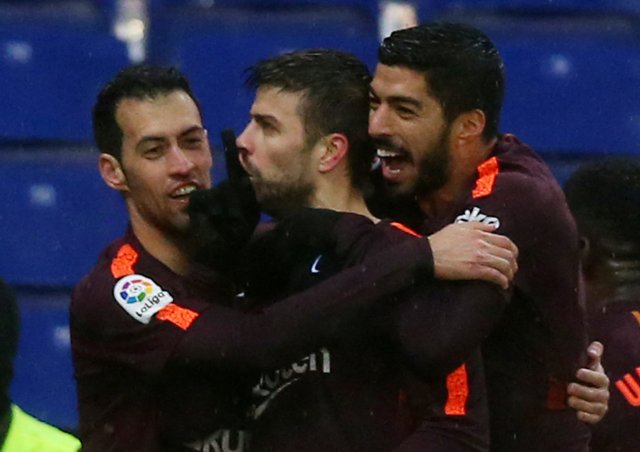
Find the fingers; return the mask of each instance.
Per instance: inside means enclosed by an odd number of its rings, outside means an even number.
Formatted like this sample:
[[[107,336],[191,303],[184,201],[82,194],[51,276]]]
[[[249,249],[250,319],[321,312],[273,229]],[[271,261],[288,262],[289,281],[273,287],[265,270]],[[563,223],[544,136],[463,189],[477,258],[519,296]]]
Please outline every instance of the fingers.
[[[610,381],[605,372],[601,363],[601,359],[604,349],[603,345],[599,342],[592,342],[587,349],[587,353],[590,359],[588,367],[579,369],[576,374],[577,382],[569,384],[567,388],[569,406],[573,408],[577,411],[577,417],[582,421],[591,424],[599,422],[604,416],[608,410],[608,403],[610,395],[609,390]]]
[[[239,160],[238,151],[236,144],[236,139],[235,132],[231,129],[228,128],[221,131],[221,137],[224,149],[225,161],[228,179],[231,181],[238,181],[246,175],[246,173]]]
[[[503,249],[504,250],[514,257],[514,259],[517,259],[519,251],[517,247],[508,237],[501,235],[493,233],[488,232],[482,235],[486,241],[497,248]]]
[[[495,226],[475,221],[471,222],[455,224],[458,228],[463,229],[479,231],[481,239],[494,247],[493,250],[504,249],[508,254],[514,258],[514,261],[517,260],[519,251],[517,247],[513,241],[507,237],[493,232],[495,231]],[[506,253],[503,257],[507,257]],[[492,251],[493,254],[496,251]]]
[[[590,343],[587,349],[587,353],[590,360],[588,367],[592,370],[597,370],[602,368],[601,360],[604,350],[603,344],[597,341],[593,341],[595,342]]]
[[[490,270],[486,275],[492,279],[482,278],[498,284],[505,289],[508,288],[509,284],[513,279],[518,269],[518,265],[517,260],[518,252],[517,248],[509,238],[492,233],[484,232],[480,232],[481,236],[478,239],[479,243],[478,248],[479,254],[477,264]],[[493,276],[494,271],[499,272],[501,276],[497,275]],[[496,281],[497,277],[501,282]]]
[[[593,425],[593,424],[597,424],[604,416],[605,413],[606,415],[606,411],[601,414],[592,414],[588,412],[584,411],[577,411],[577,418],[581,421],[585,423]]]
[[[478,277],[477,279],[487,281],[498,285],[503,289],[508,289],[511,280],[505,274],[505,273],[495,268],[484,266],[478,268]]]
[[[517,248],[509,238],[491,233],[495,227],[477,222],[468,223],[449,225],[431,236],[429,238],[434,258],[434,268],[436,277],[440,279],[479,279],[495,283],[506,289],[517,271]]]
[[[576,376],[580,383],[592,386],[593,389],[604,390],[603,394],[606,393],[606,400],[608,400],[608,392],[610,381],[603,369],[601,364],[598,369],[593,370],[585,368],[579,369],[576,374]]]
[[[478,230],[488,232],[492,232],[496,230],[495,226],[477,221],[470,221],[472,222],[458,223],[454,223],[460,228],[474,230]]]
[[[584,422],[592,424],[599,422],[604,416],[608,409],[609,392],[607,388],[589,386],[578,383],[570,383],[567,389],[569,396],[567,402],[570,407],[576,410],[578,419]],[[581,371],[594,373],[596,372],[585,369],[581,369]],[[600,378],[592,375],[596,381]],[[593,379],[587,377],[584,381]]]

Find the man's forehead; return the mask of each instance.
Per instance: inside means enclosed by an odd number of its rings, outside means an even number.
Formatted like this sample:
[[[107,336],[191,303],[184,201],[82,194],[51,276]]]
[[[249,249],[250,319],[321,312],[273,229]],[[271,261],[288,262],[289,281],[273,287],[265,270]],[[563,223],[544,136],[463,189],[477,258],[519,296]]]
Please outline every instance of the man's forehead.
[[[181,91],[177,91],[159,95],[152,98],[126,98],[119,102],[116,112],[116,120],[123,133],[135,137],[149,135],[179,135],[185,130],[196,127],[203,128],[200,115],[194,101],[185,93]]]
[[[405,66],[394,65],[390,66],[379,63],[376,67],[371,84],[372,89],[374,92],[380,89],[390,89],[394,90],[415,91],[416,94],[423,94],[429,92],[425,75],[421,72]]]
[[[259,109],[261,114],[269,114],[269,112],[277,114],[297,114],[300,103],[303,96],[303,92],[297,92],[287,91],[279,87],[269,86],[265,86],[259,88],[256,92],[256,96],[252,108],[252,112]]]

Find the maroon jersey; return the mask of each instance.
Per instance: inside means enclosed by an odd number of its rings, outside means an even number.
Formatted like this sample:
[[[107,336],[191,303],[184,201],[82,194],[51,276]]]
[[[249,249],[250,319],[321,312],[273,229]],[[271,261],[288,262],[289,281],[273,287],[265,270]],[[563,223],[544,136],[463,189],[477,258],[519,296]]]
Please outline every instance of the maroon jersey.
[[[632,452],[640,450],[640,301],[630,302],[617,301],[608,304],[600,313],[590,320],[590,331],[592,339],[600,341],[604,344],[603,364],[611,382],[611,394],[608,413],[599,423],[593,426],[592,452]]]
[[[258,451],[407,451],[444,452],[488,450],[488,414],[479,345],[499,317],[505,297],[499,287],[486,283],[438,283],[429,278],[422,278],[415,287],[397,296],[399,304],[389,312],[362,318],[347,337],[327,342],[315,352],[289,365],[263,374],[253,390],[255,399],[252,449]],[[317,284],[325,278],[349,266],[359,264],[368,265],[370,258],[382,250],[396,247],[410,237],[402,226],[383,222],[376,225],[361,217],[361,221],[352,223],[345,236],[360,238],[341,256],[326,250],[298,250],[297,266],[291,269],[288,290],[292,292]],[[467,295],[457,306],[451,299],[454,293],[477,294],[476,298]],[[476,317],[475,325],[469,327],[467,335],[458,334]],[[273,250],[268,256],[278,255],[278,250]]]
[[[78,394],[81,437],[86,451],[129,450],[245,450],[244,412],[247,404],[242,400],[248,392],[243,376],[295,360],[335,335],[339,335],[351,321],[392,293],[410,285],[417,274],[430,271],[432,262],[429,248],[424,241],[413,241],[398,252],[410,263],[394,267],[377,265],[388,260],[398,261],[398,255],[383,256],[369,267],[352,269],[334,278],[338,286],[350,284],[348,293],[335,288],[331,280],[309,293],[303,292],[271,307],[248,315],[224,306],[230,298],[225,286],[213,279],[206,284],[176,274],[148,253],[130,230],[104,250],[93,270],[75,288],[71,305],[71,338]]]
[[[483,346],[490,405],[492,450],[509,452],[520,451],[585,451],[588,443],[587,427],[577,420],[575,412],[565,406],[565,387],[574,377],[577,369],[586,363],[585,351],[587,343],[583,308],[580,299],[578,234],[561,190],[547,166],[534,152],[510,134],[500,138],[490,158],[478,167],[477,178],[470,184],[468,194],[445,215],[426,219],[424,231],[430,233],[451,222],[479,221],[497,226],[497,232],[509,237],[519,248],[519,270],[514,280],[512,297],[503,317]]]

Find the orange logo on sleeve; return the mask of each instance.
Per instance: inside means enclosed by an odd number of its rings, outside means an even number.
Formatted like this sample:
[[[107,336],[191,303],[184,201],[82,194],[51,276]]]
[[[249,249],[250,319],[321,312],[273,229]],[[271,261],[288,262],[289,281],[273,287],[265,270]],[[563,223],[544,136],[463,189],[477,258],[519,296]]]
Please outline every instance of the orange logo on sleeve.
[[[476,182],[476,185],[472,193],[474,199],[490,195],[492,193],[497,176],[499,172],[499,167],[497,157],[492,157],[484,162],[477,168],[479,176]]]
[[[446,415],[466,415],[466,405],[469,393],[468,377],[465,363],[447,376],[446,385],[447,386],[448,398],[444,410]]]
[[[622,394],[629,404],[635,407],[640,407],[640,383],[637,378],[640,378],[640,367],[636,367],[635,371],[638,377],[634,377],[631,373],[625,374],[623,378],[616,381],[615,385]]]
[[[115,258],[111,261],[111,272],[114,278],[118,279],[124,276],[130,275],[135,273],[133,267],[139,257],[137,252],[128,244],[124,244],[118,251]]]
[[[189,309],[181,307],[173,303],[166,306],[155,315],[157,319],[170,322],[177,326],[183,330],[187,330],[199,315],[198,313]]]

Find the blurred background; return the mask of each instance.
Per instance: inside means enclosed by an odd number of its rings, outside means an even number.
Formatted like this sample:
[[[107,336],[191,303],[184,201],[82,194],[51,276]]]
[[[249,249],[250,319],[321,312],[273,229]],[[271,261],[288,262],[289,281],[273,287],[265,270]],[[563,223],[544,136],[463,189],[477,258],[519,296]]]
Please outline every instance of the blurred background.
[[[561,183],[581,161],[624,155],[640,155],[640,0],[417,0],[412,2],[359,0],[0,0],[0,190],[6,194],[0,214],[0,275],[16,290],[22,314],[21,341],[12,393],[14,400],[31,414],[68,430],[76,429],[77,417],[70,353],[67,309],[71,288],[93,264],[99,251],[126,228],[126,213],[119,196],[103,185],[96,168],[97,154],[91,139],[91,109],[99,88],[126,64],[144,62],[176,65],[187,74],[203,107],[204,119],[214,146],[219,148],[219,131],[227,126],[242,131],[253,95],[243,87],[245,68],[264,57],[299,48],[330,47],[351,51],[374,69],[378,41],[394,29],[430,20],[455,20],[477,25],[495,41],[506,63],[507,87],[501,131],[514,133],[534,147],[550,165]],[[225,178],[223,165],[215,165],[214,180]]]

